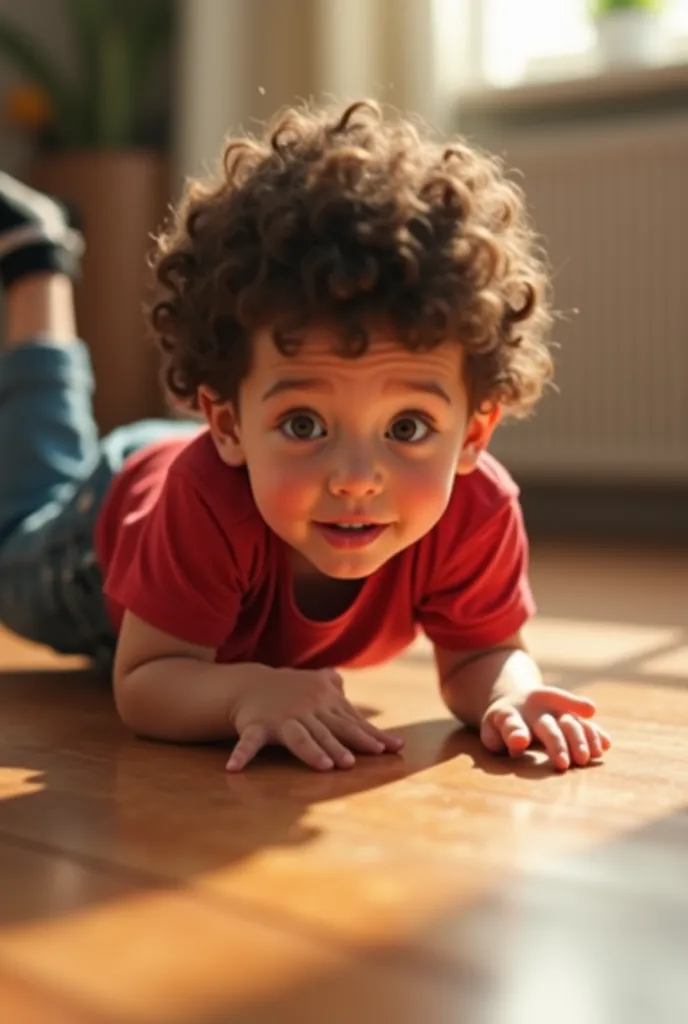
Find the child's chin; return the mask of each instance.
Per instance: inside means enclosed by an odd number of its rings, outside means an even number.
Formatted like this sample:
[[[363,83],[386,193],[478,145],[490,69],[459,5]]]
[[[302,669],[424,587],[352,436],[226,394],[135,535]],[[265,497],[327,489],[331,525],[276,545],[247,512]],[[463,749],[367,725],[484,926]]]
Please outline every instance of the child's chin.
[[[343,580],[362,579],[371,575],[379,569],[384,563],[385,559],[365,558],[344,558],[340,559],[322,559],[315,563],[319,571],[331,578]]]

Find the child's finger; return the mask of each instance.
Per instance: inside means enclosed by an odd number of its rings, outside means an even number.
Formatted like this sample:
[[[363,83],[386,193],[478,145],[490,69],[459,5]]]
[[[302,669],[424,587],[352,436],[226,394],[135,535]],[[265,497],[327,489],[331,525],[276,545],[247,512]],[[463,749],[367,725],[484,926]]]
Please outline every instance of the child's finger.
[[[606,750],[610,747],[611,741],[608,735],[601,729],[592,723],[588,722],[582,722],[584,727],[590,748],[591,756],[596,759],[601,758]]]
[[[319,744],[304,724],[296,719],[291,719],[283,723],[279,731],[280,741],[298,758],[315,770],[326,771],[335,767],[332,759]]]
[[[567,743],[561,729],[553,715],[545,714],[533,721],[531,727],[533,732],[544,747],[553,765],[559,770],[564,771],[570,767],[570,757]]]
[[[571,758],[574,763],[581,766],[589,762],[591,755],[591,749],[588,735],[581,720],[570,714],[560,716],[559,725],[567,742]]]
[[[601,743],[603,751],[607,751],[611,747],[612,743],[612,739],[610,735],[603,729],[598,726],[595,726],[596,731]]]
[[[520,713],[513,708],[505,708],[494,711],[491,719],[501,736],[504,745],[512,756],[517,756],[523,753],[531,743],[532,738],[529,728]]]
[[[325,722],[314,715],[309,715],[302,720],[304,725],[319,745],[331,759],[336,767],[346,769],[353,767],[355,763],[355,758],[351,750],[344,746]]]
[[[559,717],[563,714],[573,714],[585,718],[590,718],[596,713],[596,706],[592,700],[555,687],[547,687],[533,691],[528,696],[526,702],[528,711],[543,712]]]
[[[381,754],[387,749],[384,741],[366,729],[362,723],[355,719],[333,712],[320,712],[319,717],[336,737],[352,749],[363,753],[374,754]]]
[[[602,757],[603,751],[601,740],[596,729],[592,724],[587,722],[583,725],[585,732],[587,741],[592,759],[597,759]]]
[[[241,735],[226,765],[227,771],[241,771],[256,755],[267,742],[268,736],[264,727],[259,724],[254,724],[247,727]]]
[[[379,729],[352,706],[349,704],[347,708],[341,711],[342,717],[350,720],[356,723],[373,738],[381,742],[387,750],[394,751],[399,751],[404,745],[403,739],[385,730]]]
[[[496,753],[503,751],[505,746],[501,733],[494,723],[491,716],[488,715],[483,721],[481,726],[480,735],[481,741],[488,751]]]

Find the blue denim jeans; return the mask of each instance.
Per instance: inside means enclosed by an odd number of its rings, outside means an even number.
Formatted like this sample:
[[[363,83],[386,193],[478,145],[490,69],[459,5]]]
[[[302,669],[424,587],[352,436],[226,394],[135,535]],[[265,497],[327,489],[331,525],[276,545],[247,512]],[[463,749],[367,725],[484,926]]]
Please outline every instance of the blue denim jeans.
[[[40,339],[0,354],[0,621],[15,633],[63,653],[86,655],[99,669],[109,671],[115,642],[102,594],[102,577],[94,555],[94,528],[102,500],[111,480],[131,453],[166,436],[189,436],[199,429],[196,423],[167,420],[144,421],[121,428],[101,439],[92,415],[93,379],[88,351],[82,342],[62,347]]]

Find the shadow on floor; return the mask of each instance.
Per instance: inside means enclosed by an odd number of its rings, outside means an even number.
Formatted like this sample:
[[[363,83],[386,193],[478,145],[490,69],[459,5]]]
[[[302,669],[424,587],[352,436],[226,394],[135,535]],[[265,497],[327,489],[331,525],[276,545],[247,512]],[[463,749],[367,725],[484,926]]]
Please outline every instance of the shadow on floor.
[[[296,763],[287,752],[277,748],[265,752],[245,774],[229,775],[223,770],[228,751],[221,745],[186,747],[150,742],[133,738],[117,719],[108,689],[86,672],[0,673],[0,705],[6,709],[0,725],[0,844],[33,851],[34,881],[27,880],[30,864],[24,861],[22,891],[0,880],[0,924],[14,924],[79,908],[79,891],[88,904],[88,886],[65,891],[56,885],[48,864],[57,849],[89,870],[115,872],[121,892],[129,880],[134,887],[178,884],[252,856],[262,849],[304,845],[320,834],[304,823],[309,807],[322,802],[338,801],[415,776],[447,760],[468,759],[476,770],[496,776],[515,775],[533,780],[554,774],[550,766],[531,753],[517,760],[486,753],[476,736],[461,729],[450,718],[417,722],[394,729],[405,741],[404,756],[360,757],[355,770],[318,774]]]

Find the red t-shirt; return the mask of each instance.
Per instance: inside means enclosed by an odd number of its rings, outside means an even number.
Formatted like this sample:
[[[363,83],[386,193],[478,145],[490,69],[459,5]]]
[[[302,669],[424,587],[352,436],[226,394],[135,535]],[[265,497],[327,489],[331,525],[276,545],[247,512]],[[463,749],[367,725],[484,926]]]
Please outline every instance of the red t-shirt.
[[[457,477],[447,509],[435,528],[417,543],[398,554],[365,581],[352,604],[332,621],[313,621],[300,613],[293,596],[287,546],[266,526],[257,509],[245,470],[227,467],[218,456],[207,431],[190,440],[165,442],[145,449],[130,458],[112,484],[101,511],[96,532],[96,552],[105,577],[105,590],[114,627],[119,629],[125,608],[158,629],[191,643],[215,648],[220,662],[254,661],[273,666],[313,668],[332,666],[366,667],[389,659],[409,645],[421,629],[436,644],[447,649],[475,649],[499,643],[519,629],[535,610],[527,578],[528,547],[515,483],[495,459],[483,454],[474,473]]]

